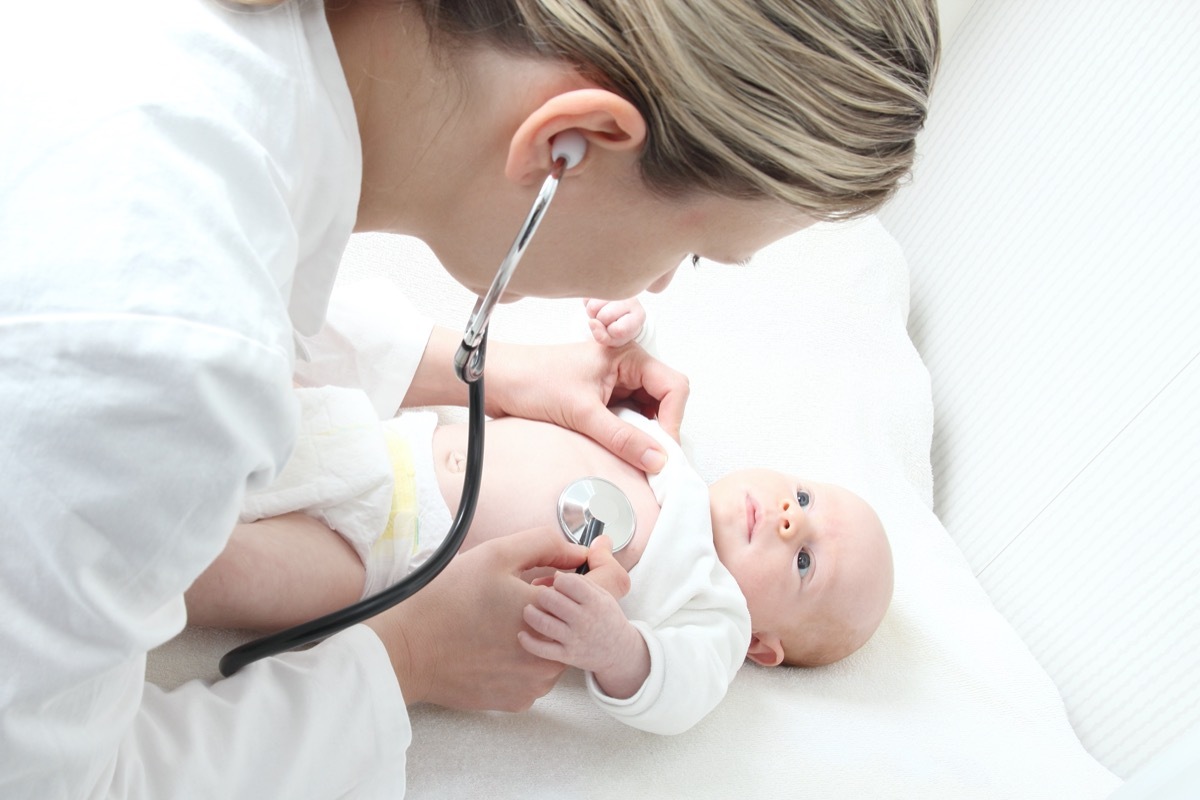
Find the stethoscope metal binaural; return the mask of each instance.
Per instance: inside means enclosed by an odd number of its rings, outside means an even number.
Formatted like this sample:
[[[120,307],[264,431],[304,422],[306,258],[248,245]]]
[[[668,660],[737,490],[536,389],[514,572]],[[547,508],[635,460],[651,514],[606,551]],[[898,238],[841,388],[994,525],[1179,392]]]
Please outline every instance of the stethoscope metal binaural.
[[[469,397],[467,457],[462,497],[448,536],[427,562],[408,576],[382,592],[314,620],[244,644],[223,655],[218,668],[226,678],[253,661],[316,642],[374,616],[410,597],[434,579],[450,562],[465,538],[477,505],[483,461],[483,376],[488,324],[495,305],[499,301],[542,218],[565,171],[582,161],[587,142],[579,132],[570,131],[557,135],[552,144],[552,168],[486,294],[478,299],[454,359],[457,375],[468,385]],[[634,515],[629,501],[617,487],[600,478],[584,478],[569,485],[560,498],[558,506],[561,527],[569,539],[587,545],[602,531],[614,538],[614,551],[627,544],[634,534]],[[578,569],[586,573],[586,564]]]

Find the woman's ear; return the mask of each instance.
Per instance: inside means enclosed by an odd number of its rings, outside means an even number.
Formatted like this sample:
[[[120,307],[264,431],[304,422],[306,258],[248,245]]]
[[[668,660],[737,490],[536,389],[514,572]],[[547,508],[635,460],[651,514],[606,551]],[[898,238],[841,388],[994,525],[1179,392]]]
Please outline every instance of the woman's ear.
[[[772,667],[779,665],[784,660],[784,651],[779,637],[766,633],[757,633],[752,636],[750,647],[747,655],[753,661],[761,666]]]
[[[633,104],[612,92],[594,87],[564,92],[549,99],[530,114],[518,128],[511,141],[505,173],[509,180],[521,184],[540,182],[551,168],[551,142],[557,134],[570,130],[576,130],[587,139],[589,155],[598,149],[613,151],[639,151],[646,137],[645,121]],[[576,173],[586,168],[589,158],[586,154],[582,163],[571,170]]]

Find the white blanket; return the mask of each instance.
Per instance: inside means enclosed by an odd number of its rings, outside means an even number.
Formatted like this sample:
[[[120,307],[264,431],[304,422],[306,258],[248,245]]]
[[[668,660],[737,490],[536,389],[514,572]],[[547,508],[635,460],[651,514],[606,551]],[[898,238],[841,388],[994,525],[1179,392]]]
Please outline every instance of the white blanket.
[[[661,737],[629,730],[590,704],[581,675],[570,670],[554,691],[525,714],[462,713],[433,708],[413,708],[414,736],[409,765],[409,797],[795,797],[818,798],[1101,798],[1119,783],[1085,752],[1072,731],[1056,689],[1005,620],[996,612],[930,507],[932,491],[929,457],[932,417],[929,378],[906,334],[909,275],[897,246],[875,220],[816,227],[768,248],[745,269],[705,264],[684,268],[664,295],[645,298],[655,316],[659,353],[691,378],[692,392],[684,427],[685,446],[706,482],[732,469],[764,465],[846,485],[874,504],[888,529],[897,562],[895,600],[878,633],[861,651],[836,665],[815,669],[742,667],[725,700],[701,724],[681,736]],[[587,336],[579,302],[530,300],[499,310],[492,327],[495,338],[530,340]],[[432,257],[413,242],[384,236],[357,239],[346,281]],[[190,634],[191,639],[157,654],[152,672],[166,684],[191,674],[212,675],[219,652],[210,635]],[[446,324],[458,327],[471,309],[471,298],[431,271],[410,295]]]

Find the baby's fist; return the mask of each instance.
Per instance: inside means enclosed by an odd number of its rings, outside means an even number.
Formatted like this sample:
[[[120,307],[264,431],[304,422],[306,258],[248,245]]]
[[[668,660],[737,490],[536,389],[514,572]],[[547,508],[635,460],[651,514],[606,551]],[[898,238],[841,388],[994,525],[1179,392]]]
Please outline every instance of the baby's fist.
[[[646,312],[641,303],[635,297],[626,300],[610,301],[591,299],[585,301],[590,331],[597,342],[610,347],[620,347],[637,340],[643,330],[646,320]]]

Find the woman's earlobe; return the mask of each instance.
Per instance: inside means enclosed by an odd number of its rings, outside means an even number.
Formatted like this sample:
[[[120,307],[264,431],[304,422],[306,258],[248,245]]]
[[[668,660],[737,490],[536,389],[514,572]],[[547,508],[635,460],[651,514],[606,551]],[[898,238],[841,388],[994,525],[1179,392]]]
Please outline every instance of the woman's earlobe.
[[[759,665],[769,667],[778,666],[784,660],[784,652],[780,638],[772,634],[756,633],[752,637],[747,657]]]

